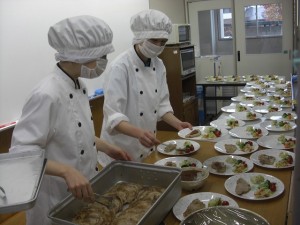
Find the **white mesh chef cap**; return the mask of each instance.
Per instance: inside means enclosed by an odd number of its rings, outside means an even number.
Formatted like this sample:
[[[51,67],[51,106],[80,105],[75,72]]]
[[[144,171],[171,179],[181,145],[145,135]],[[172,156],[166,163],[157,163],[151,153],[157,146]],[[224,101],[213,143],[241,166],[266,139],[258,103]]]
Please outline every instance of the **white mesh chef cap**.
[[[131,26],[131,29],[134,34],[134,38],[133,43],[138,43],[138,42],[146,39],[159,38],[163,38],[168,39],[170,34],[172,30],[172,23],[170,19],[163,13],[159,11],[150,9],[151,10],[146,10],[139,13],[133,16],[132,17],[130,22]]]
[[[55,54],[56,61],[67,61],[79,63],[85,63],[97,59],[114,51],[112,43],[113,34],[109,26],[102,20],[93,16],[83,15],[64,19],[51,27],[48,32],[48,41],[51,47],[52,47],[59,52]]]

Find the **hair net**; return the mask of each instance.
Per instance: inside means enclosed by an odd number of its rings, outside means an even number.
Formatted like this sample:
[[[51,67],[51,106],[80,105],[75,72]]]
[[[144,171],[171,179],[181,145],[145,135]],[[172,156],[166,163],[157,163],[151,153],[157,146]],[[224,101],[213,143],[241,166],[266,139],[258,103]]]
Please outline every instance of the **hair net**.
[[[67,61],[79,63],[83,63],[91,61],[97,59],[114,51],[112,43],[113,34],[109,26],[102,20],[98,18],[91,16],[83,15],[85,16],[78,16],[65,19],[57,23],[51,27],[48,32],[48,41],[51,47],[58,51],[55,55],[56,61]]]
[[[134,34],[134,38],[133,43],[137,43],[141,42],[146,39],[159,38],[163,38],[168,39],[170,34],[172,30],[172,23],[170,19],[163,13],[159,11],[155,10],[145,10],[133,16],[132,17],[130,22],[131,26],[131,29]]]

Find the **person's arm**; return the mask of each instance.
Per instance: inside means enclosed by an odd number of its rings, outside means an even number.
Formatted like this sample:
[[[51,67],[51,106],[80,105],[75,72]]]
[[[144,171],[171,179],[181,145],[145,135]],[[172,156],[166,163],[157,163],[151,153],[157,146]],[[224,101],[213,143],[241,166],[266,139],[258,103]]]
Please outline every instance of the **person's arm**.
[[[68,187],[68,191],[73,194],[73,196],[79,199],[83,199],[85,201],[91,201],[93,198],[93,191],[90,183],[88,179],[84,176],[77,170],[74,167],[64,164],[52,160],[48,160],[47,163],[45,173],[48,175],[60,177],[64,179]]]
[[[126,152],[119,147],[115,145],[113,145],[107,142],[102,140],[98,137],[95,136],[96,147],[98,151],[101,151],[105,153],[112,158],[119,160],[131,161],[132,159]]]
[[[163,115],[165,116],[162,117],[163,121],[164,121],[170,125],[171,126],[178,130],[178,131],[183,129],[186,128],[192,129],[192,125],[191,124],[187,122],[183,122],[176,117],[175,117],[173,113],[169,112]]]
[[[142,145],[149,148],[155,145],[161,144],[159,143],[161,142],[157,139],[156,138],[154,133],[150,131],[146,130],[144,130],[133,125],[126,121],[122,121],[114,128],[119,132],[132,137],[137,138]]]

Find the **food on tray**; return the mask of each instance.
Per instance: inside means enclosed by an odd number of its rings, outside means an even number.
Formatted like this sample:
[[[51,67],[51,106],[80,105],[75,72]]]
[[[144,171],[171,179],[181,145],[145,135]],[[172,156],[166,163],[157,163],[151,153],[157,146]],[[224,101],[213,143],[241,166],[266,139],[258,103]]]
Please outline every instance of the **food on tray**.
[[[230,126],[228,127],[233,128],[239,126],[239,124],[238,120],[231,118],[229,119],[227,119],[226,122],[227,126]]]
[[[256,198],[261,198],[270,197],[276,190],[276,183],[274,182],[270,182],[269,180],[265,180],[261,182],[260,182],[256,188],[256,192],[255,190],[254,195]]]
[[[281,159],[277,162],[275,163],[275,167],[280,168],[289,166],[293,164],[293,157],[287,153],[285,152],[280,152],[279,156]]]
[[[229,202],[221,199],[220,197],[215,197],[217,198],[214,198],[210,200],[209,199],[208,206],[208,207],[221,206],[228,206],[229,204]]]
[[[199,179],[202,175],[202,172],[200,171],[195,170],[191,169],[186,170],[182,171],[181,176],[181,180],[184,181],[195,181]]]
[[[163,192],[164,188],[153,186],[143,186],[138,184],[123,182],[121,182],[116,184],[107,191],[103,196],[109,196],[112,198],[111,205],[108,207],[98,202],[90,203],[82,208],[75,216],[72,221],[78,224],[82,225],[89,224],[122,225],[126,224],[131,225],[136,225],[138,222],[145,214],[160,196]]]
[[[180,163],[180,167],[182,168],[187,167],[196,167],[196,163],[193,163],[186,159],[184,160]]]
[[[253,105],[256,106],[261,106],[265,105],[265,102],[259,101],[253,101]]]
[[[261,175],[255,175],[257,176],[252,176],[250,179],[250,181],[254,184],[258,184],[264,181],[266,179]]]
[[[241,195],[247,193],[251,190],[251,186],[250,185],[247,181],[242,178],[239,178],[237,181],[235,190],[236,194]]]
[[[254,87],[250,88],[251,92],[258,92],[262,89],[259,88]]]
[[[237,146],[233,144],[225,144],[224,146],[227,153],[232,153],[236,151],[237,150]]]
[[[256,113],[251,112],[247,112],[246,117],[248,119],[252,120],[256,119]]]
[[[205,208],[205,204],[201,201],[198,199],[194,199],[188,206],[186,210],[184,211],[183,216],[186,217],[192,213],[198,210]]]
[[[236,144],[240,149],[241,151],[246,152],[250,152],[254,150],[253,143],[252,141],[237,141]]]
[[[268,112],[276,112],[280,109],[278,107],[274,106],[268,106]]]
[[[255,100],[255,97],[251,96],[243,96],[243,100],[250,101]]]
[[[248,126],[246,129],[246,131],[251,133],[252,137],[257,138],[261,137],[262,135],[262,130],[260,128],[256,128],[252,126]]]
[[[290,97],[291,95],[291,91],[289,90],[286,90],[279,92],[280,95],[284,97]]]
[[[240,104],[236,104],[236,108],[235,106],[237,112],[240,112],[247,111],[247,108],[244,106]]]
[[[226,164],[224,162],[214,161],[216,162],[212,162],[211,167],[217,171],[219,173],[224,173],[226,170]]]
[[[293,120],[294,118],[292,114],[290,113],[283,113],[282,116],[282,118],[289,120]]]
[[[173,167],[177,167],[177,164],[176,163],[171,161],[168,161],[163,165]]]
[[[274,120],[276,121],[272,121],[272,125],[276,127],[282,128],[284,130],[290,130],[292,127],[290,123],[286,121],[280,121]]]
[[[184,154],[189,153],[195,150],[193,144],[189,141],[185,141],[183,145],[185,147],[181,148],[177,148],[176,151],[178,154]]]
[[[275,103],[283,106],[290,107],[292,106],[292,100],[288,99],[289,100],[279,100],[275,101]]]
[[[281,96],[273,95],[274,96],[270,96],[269,99],[272,101],[277,101],[281,99]]]
[[[192,138],[197,137],[201,135],[201,131],[199,129],[195,129],[193,130],[184,137],[188,138]]]
[[[170,152],[176,149],[177,145],[176,143],[170,143],[166,145],[164,149],[165,152]]]
[[[235,173],[242,173],[246,171],[247,171],[248,166],[246,162],[243,160],[230,157],[229,156],[226,160],[226,162],[233,165],[233,170],[231,170]]]
[[[260,154],[258,157],[259,162],[263,165],[273,165],[276,159],[274,156],[272,156],[264,154]]]
[[[205,127],[204,133],[200,136],[202,136],[202,138],[212,139],[215,138],[220,137],[222,133],[221,134],[221,130],[218,129],[213,127],[207,127],[206,129]]]
[[[296,140],[295,140],[291,138],[288,139],[284,136],[286,135],[281,134],[278,138],[279,143],[283,144],[285,148],[294,148],[296,144]]]

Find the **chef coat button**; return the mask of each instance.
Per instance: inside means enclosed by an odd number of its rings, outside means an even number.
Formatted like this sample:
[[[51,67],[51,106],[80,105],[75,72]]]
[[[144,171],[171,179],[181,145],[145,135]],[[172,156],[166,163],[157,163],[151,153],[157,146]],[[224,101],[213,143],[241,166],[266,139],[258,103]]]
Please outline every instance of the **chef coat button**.
[[[94,142],[93,145],[94,146],[97,144]]]
[[[156,114],[157,112],[155,109],[154,113]]]
[[[81,127],[81,122],[80,123],[79,121],[78,126]]]
[[[83,94],[86,94],[86,90],[84,88],[83,90]]]
[[[153,149],[153,148],[151,148],[150,150],[152,153]]]
[[[156,94],[157,93],[157,89],[155,89]]]
[[[153,133],[156,133],[156,130],[154,130]]]
[[[140,69],[136,68],[136,72],[140,71],[138,70]]]
[[[91,120],[93,120],[93,116],[91,116]]]
[[[141,96],[143,93],[143,91],[140,91]]]
[[[143,156],[143,154],[141,154],[140,157],[141,159]]]
[[[81,150],[80,154],[83,155],[84,154],[84,150]]]
[[[143,112],[142,113],[141,111],[140,116],[143,116]]]
[[[97,172],[99,170],[97,166],[95,169]]]
[[[153,71],[155,71],[155,68],[153,68]]]
[[[73,96],[71,93],[69,96],[72,100]]]

